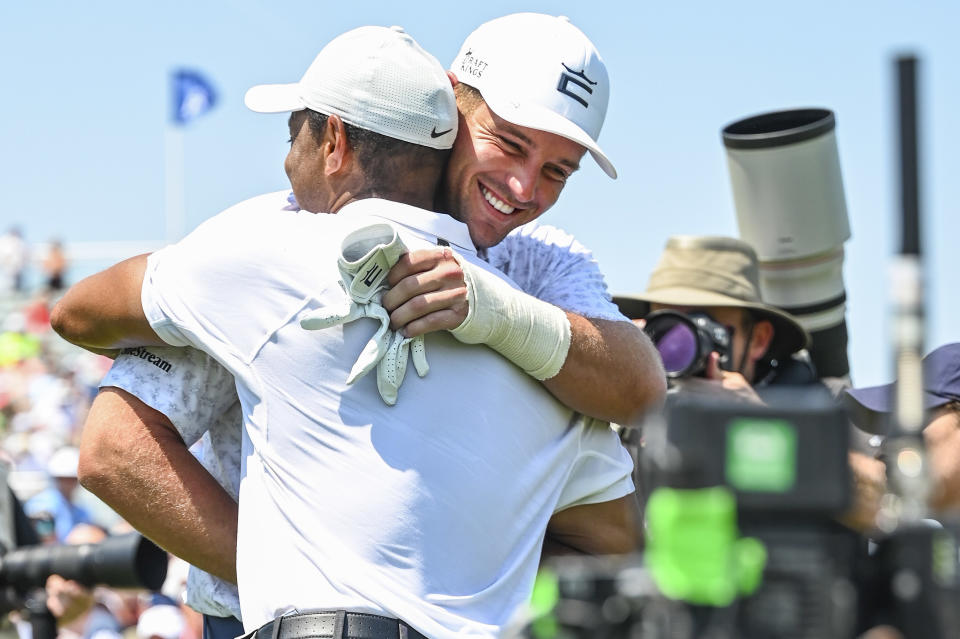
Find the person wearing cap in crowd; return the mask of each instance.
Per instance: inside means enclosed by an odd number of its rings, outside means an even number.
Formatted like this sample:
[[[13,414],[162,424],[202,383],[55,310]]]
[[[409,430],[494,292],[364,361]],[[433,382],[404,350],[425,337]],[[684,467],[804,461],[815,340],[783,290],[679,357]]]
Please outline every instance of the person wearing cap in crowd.
[[[750,400],[759,400],[753,387],[773,383],[816,381],[815,377],[804,365],[797,376],[793,357],[809,345],[809,335],[790,314],[763,302],[760,294],[757,255],[750,245],[736,238],[704,236],[674,236],[669,239],[643,293],[617,296],[615,300],[624,314],[642,323],[653,311],[672,310],[694,315],[701,314],[725,328],[729,342],[729,354],[723,364],[718,352],[711,353],[706,363],[703,377],[680,379],[682,389],[697,392],[725,392]],[[789,375],[784,374],[785,365],[789,365]]]
[[[923,436],[929,457],[932,485],[930,507],[939,512],[960,508],[960,343],[948,343],[933,350],[923,360],[925,423]],[[843,396],[853,423],[866,432],[884,436],[890,434],[891,418],[895,409],[895,382],[884,385],[849,389]],[[858,481],[858,527],[866,529],[874,527],[880,498],[885,491],[885,470],[882,461],[864,458],[860,463],[862,470],[858,475],[873,479]]]
[[[53,532],[58,543],[65,543],[70,532],[77,524],[91,524],[92,520],[86,509],[74,503],[74,496],[79,484],[78,479],[78,466],[79,452],[74,446],[64,446],[55,451],[48,461],[47,472],[53,485],[27,500],[24,506],[24,513],[41,526],[52,518]],[[46,537],[46,531],[38,530],[42,537]]]
[[[137,639],[180,639],[186,626],[183,614],[177,606],[168,604],[158,604],[149,607],[142,612],[137,622],[136,631]]]
[[[568,138],[588,146],[611,177],[616,173],[596,143],[606,109],[609,91],[605,65],[588,39],[566,19],[534,14],[517,14],[488,22],[468,37],[450,70],[463,81],[455,87],[461,112],[450,165],[458,169],[444,180],[443,210],[466,222],[473,240],[486,246],[506,232],[506,239],[486,249],[488,262],[507,273],[525,291],[564,310],[570,324],[570,347],[559,373],[543,383],[563,402],[593,416],[625,423],[661,398],[664,388],[659,360],[648,340],[623,317],[612,303],[593,256],[569,235],[549,226],[523,223],[541,214],[555,202],[563,186],[562,176],[574,168],[584,150],[569,152]],[[167,539],[166,548],[174,550],[180,537],[189,543],[179,550],[200,564],[205,553],[231,553],[229,501],[197,509],[194,491],[183,491],[178,508],[172,495],[187,483],[209,480],[203,471],[166,468],[173,458],[190,465],[185,447],[203,437],[203,465],[236,500],[240,473],[240,410],[232,376],[201,352],[192,349],[138,348],[121,355],[101,386],[111,388],[97,398],[85,429],[85,449],[102,462],[87,484],[156,539]],[[383,297],[398,329],[404,324],[411,334],[455,326],[464,320],[464,289],[460,265],[444,249],[413,250],[390,271],[391,290]],[[191,570],[187,601],[205,614],[205,635],[236,636],[239,607],[235,586],[197,570]],[[294,153],[288,161],[293,191],[290,208],[313,208],[307,171],[293,167]],[[162,441],[165,454],[134,456],[127,452],[143,442]],[[170,505],[170,517],[155,517],[159,503]],[[516,93],[521,110],[502,97]],[[430,310],[425,316],[413,318],[415,309]],[[120,436],[129,438],[129,447],[116,444]],[[161,494],[157,500],[141,499],[140,495]],[[204,387],[202,402],[194,389]],[[300,84],[309,85],[309,71]]]
[[[91,348],[116,348],[131,339],[150,344],[193,345],[213,354],[235,376],[244,415],[245,478],[241,484],[237,564],[244,626],[281,639],[304,636],[495,636],[529,594],[546,529],[570,547],[586,552],[626,552],[635,546],[630,458],[610,428],[589,427],[533,380],[550,376],[562,362],[565,330],[547,338],[541,325],[532,332],[541,346],[528,353],[513,353],[517,367],[486,348],[463,345],[442,331],[430,335],[431,376],[406,382],[403,400],[388,407],[372,374],[350,386],[351,364],[369,338],[370,323],[348,321],[356,317],[377,317],[375,303],[389,263],[405,250],[447,244],[473,289],[497,287],[502,278],[475,255],[469,225],[428,211],[445,160],[443,133],[457,131],[456,101],[442,68],[403,31],[369,27],[346,33],[326,46],[313,65],[318,83],[342,97],[315,139],[306,127],[312,115],[298,110],[290,120],[294,140],[287,166],[294,182],[298,170],[290,160],[309,159],[317,166],[311,187],[320,210],[338,213],[318,216],[282,210],[287,200],[272,195],[245,202],[211,219],[182,241],[147,258],[134,258],[80,283],[68,294],[83,300],[93,291],[110,291],[104,321],[90,333],[63,331]],[[370,170],[351,135],[374,147],[383,136],[394,154],[372,153],[370,158],[391,161],[403,149],[405,170]],[[341,93],[346,86],[367,99],[355,101]],[[392,82],[404,87],[402,100],[393,100]],[[512,338],[499,333],[497,347],[506,349]],[[318,614],[275,615],[321,608]],[[497,292],[508,304],[516,291]],[[237,308],[238,299],[259,303]]]

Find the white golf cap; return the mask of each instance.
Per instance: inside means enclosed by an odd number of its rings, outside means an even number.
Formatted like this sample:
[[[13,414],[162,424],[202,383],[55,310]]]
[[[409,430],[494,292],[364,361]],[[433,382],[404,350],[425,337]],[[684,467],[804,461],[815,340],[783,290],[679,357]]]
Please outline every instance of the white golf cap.
[[[468,36],[450,68],[460,81],[478,90],[491,110],[502,118],[514,124],[556,134],[576,142],[587,148],[607,175],[616,179],[616,170],[597,143],[606,112],[609,98],[609,82],[605,64],[591,41],[566,18],[534,13],[517,13],[498,18],[483,24]]]
[[[179,639],[185,628],[185,620],[183,614],[177,606],[164,604],[151,606],[142,612],[137,622],[136,633],[138,639],[150,639],[155,636],[164,639]]]
[[[393,138],[436,149],[450,149],[456,137],[458,117],[455,100],[450,82],[441,64],[400,27],[365,26],[339,35],[322,49],[298,83],[259,85],[248,90],[243,101],[253,111],[268,113],[292,112],[307,108],[328,115],[337,115],[349,124]]]
[[[78,474],[79,452],[77,448],[70,446],[64,446],[55,451],[48,461],[47,467],[47,471],[50,476],[54,478],[77,478]]]

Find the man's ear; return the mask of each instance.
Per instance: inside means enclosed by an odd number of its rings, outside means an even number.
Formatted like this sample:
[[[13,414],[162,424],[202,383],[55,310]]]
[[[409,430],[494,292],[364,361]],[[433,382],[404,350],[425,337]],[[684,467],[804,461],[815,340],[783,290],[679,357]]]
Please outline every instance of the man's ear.
[[[759,320],[754,324],[751,341],[748,354],[749,359],[755,361],[763,357],[771,345],[774,335],[774,328],[772,323],[768,320]]]
[[[324,155],[323,168],[325,175],[333,175],[346,168],[350,151],[345,125],[341,118],[336,115],[328,115],[321,144],[321,150]]]
[[[451,71],[447,69],[446,74],[451,84],[451,87],[455,88],[459,83],[457,76]]]

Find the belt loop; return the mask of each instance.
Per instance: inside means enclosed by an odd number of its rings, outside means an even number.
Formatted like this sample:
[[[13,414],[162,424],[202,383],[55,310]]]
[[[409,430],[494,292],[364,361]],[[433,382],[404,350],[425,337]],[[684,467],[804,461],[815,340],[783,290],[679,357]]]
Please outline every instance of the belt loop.
[[[402,620],[398,620],[398,639],[408,639],[408,627],[406,623]]]
[[[337,610],[335,613],[335,619],[332,639],[344,639],[345,633],[346,610]]]
[[[271,639],[278,639],[283,616],[281,615],[276,618],[273,622],[273,625]]]

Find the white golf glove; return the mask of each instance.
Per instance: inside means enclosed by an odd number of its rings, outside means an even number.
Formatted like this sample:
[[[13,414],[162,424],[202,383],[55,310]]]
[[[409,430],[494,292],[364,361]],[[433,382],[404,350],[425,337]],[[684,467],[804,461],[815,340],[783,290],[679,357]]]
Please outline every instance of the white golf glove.
[[[341,275],[340,284],[349,298],[343,306],[323,308],[304,315],[300,321],[301,327],[308,330],[319,330],[350,322],[365,316],[379,320],[380,326],[361,352],[348,377],[347,383],[352,384],[377,366],[378,370],[378,390],[388,406],[395,404],[399,387],[404,377],[410,343],[413,342],[415,368],[421,377],[428,372],[423,337],[405,338],[389,328],[390,318],[381,301],[388,273],[407,249],[393,227],[385,222],[361,228],[349,234],[342,242],[338,265]]]
[[[391,331],[393,338],[384,356],[380,361],[377,368],[377,379],[378,391],[387,405],[394,405],[397,400],[399,388],[403,381],[406,371],[408,357],[411,350],[414,366],[419,376],[424,377],[429,370],[425,352],[425,343],[422,335],[412,338],[404,337],[401,333]]]

